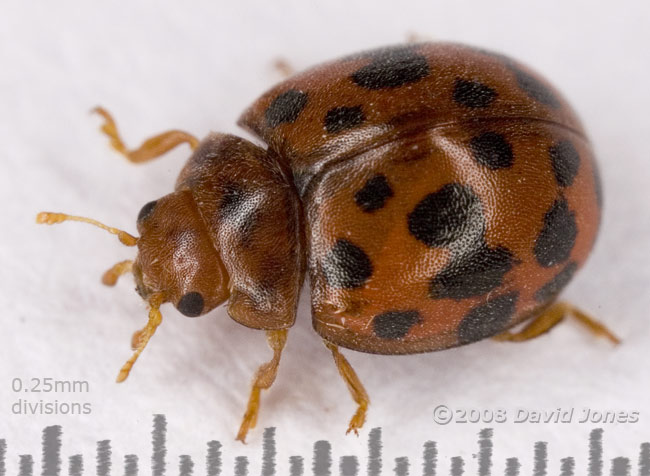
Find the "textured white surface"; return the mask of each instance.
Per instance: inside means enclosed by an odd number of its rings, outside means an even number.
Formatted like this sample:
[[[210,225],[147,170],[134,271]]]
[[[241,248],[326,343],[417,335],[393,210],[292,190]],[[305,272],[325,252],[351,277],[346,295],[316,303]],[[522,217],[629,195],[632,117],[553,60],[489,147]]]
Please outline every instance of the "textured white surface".
[[[0,235],[0,359],[0,437],[8,438],[8,474],[17,474],[17,455],[39,451],[40,428],[56,423],[64,427],[64,455],[83,452],[90,471],[96,439],[112,439],[114,471],[119,475],[123,455],[135,451],[147,465],[152,413],[164,413],[168,418],[169,460],[173,470],[178,453],[192,454],[199,472],[203,467],[204,441],[217,438],[224,443],[226,468],[238,454],[251,456],[251,474],[258,473],[262,428],[275,425],[282,468],[289,454],[310,455],[312,442],[325,438],[332,443],[335,460],[343,454],[365,455],[367,431],[376,426],[384,428],[385,469],[393,469],[392,456],[411,455],[414,475],[424,440],[438,440],[441,471],[453,455],[463,455],[472,469],[478,430],[489,426],[495,428],[495,473],[502,472],[504,458],[516,454],[530,473],[533,441],[549,440],[549,470],[557,472],[559,458],[572,455],[580,466],[586,461],[588,432],[603,426],[606,458],[622,455],[637,459],[638,443],[650,440],[649,328],[650,290],[650,159],[647,142],[650,131],[649,3],[642,1],[467,1],[367,2],[194,2],[75,2],[3,2],[0,8],[0,143],[2,147],[0,182],[3,231]],[[146,166],[133,166],[111,151],[97,129],[100,121],[87,112],[99,103],[113,111],[127,142],[135,146],[146,136],[175,126],[201,136],[212,130],[242,134],[234,124],[240,112],[279,78],[271,63],[281,56],[300,69],[357,50],[403,41],[410,32],[434,39],[460,41],[500,51],[534,65],[559,87],[581,115],[600,159],[606,202],[601,234],[591,259],[563,296],[605,321],[625,342],[616,349],[570,322],[532,342],[508,345],[488,341],[445,352],[393,358],[346,352],[370,393],[372,404],[361,439],[343,434],[354,407],[327,351],[311,328],[306,293],[275,386],[263,396],[262,416],[246,447],[233,441],[244,409],[251,374],[269,355],[263,334],[238,326],[220,309],[200,319],[186,319],[168,305],[163,308],[164,322],[124,385],[113,383],[118,369],[129,354],[130,333],[143,324],[147,314],[129,276],[112,289],[100,286],[99,275],[116,261],[132,257],[134,252],[100,230],[74,223],[48,228],[34,225],[35,212],[44,209],[86,215],[135,232],[135,216],[144,203],[169,192],[189,150],[183,147]],[[558,407],[641,412],[635,424],[435,424],[431,413],[438,403],[454,408],[551,410]],[[89,394],[20,394],[10,391],[13,377],[88,380]],[[13,415],[11,405],[19,399],[92,403],[92,415]]]

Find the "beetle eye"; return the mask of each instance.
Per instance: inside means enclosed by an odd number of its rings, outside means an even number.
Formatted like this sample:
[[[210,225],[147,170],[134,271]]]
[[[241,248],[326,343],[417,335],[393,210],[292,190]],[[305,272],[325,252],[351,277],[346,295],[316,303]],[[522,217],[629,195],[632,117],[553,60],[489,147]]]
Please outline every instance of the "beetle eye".
[[[201,294],[197,292],[191,292],[186,294],[181,298],[176,307],[180,312],[186,316],[191,317],[195,317],[200,316],[202,312],[204,307],[204,300]]]
[[[140,211],[137,218],[137,222],[140,222],[146,219],[151,213],[155,207],[157,201],[152,201],[145,204]]]

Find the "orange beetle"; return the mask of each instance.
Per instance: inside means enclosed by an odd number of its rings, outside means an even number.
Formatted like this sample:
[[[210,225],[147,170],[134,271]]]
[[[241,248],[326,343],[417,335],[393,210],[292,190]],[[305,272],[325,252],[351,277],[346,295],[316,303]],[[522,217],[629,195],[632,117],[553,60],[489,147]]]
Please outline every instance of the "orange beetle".
[[[171,301],[185,316],[196,317],[227,301],[229,315],[244,326],[265,330],[275,356],[258,369],[238,437],[242,442],[257,420],[260,392],[274,382],[288,329],[293,325],[305,269],[309,269],[313,326],[323,338],[358,407],[347,429],[355,432],[364,424],[369,398],[353,369],[339,351],[338,346],[369,353],[404,354],[439,350],[495,336],[499,340],[522,341],[544,333],[569,314],[616,343],[618,339],[603,326],[568,304],[555,302],[557,295],[586,260],[598,232],[601,204],[600,182],[593,152],[577,117],[559,93],[534,71],[502,55],[455,44],[423,43],[372,50],[318,66],[289,78],[268,91],[242,115],[239,124],[255,133],[268,145],[265,149],[233,135],[212,134],[202,141],[176,129],[151,138],[136,150],[126,149],[108,112],[98,107],[113,147],[134,162],[146,162],[185,142],[195,150],[178,178],[174,192],[144,206],[137,219],[139,239],[86,218],[42,212],[37,221],[50,224],[72,219],[100,225],[139,250],[136,260],[118,263],[104,275],[104,283],[113,285],[121,274],[132,270],[140,296],[151,304],[148,324],[133,336],[134,354],[119,372],[118,381],[124,380],[161,320],[160,304]],[[527,319],[531,323],[515,334],[507,329]]]

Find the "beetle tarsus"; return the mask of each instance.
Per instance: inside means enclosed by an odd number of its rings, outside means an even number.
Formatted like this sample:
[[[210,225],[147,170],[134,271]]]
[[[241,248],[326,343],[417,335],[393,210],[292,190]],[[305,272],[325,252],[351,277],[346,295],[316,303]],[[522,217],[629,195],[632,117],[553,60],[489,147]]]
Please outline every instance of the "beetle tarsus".
[[[159,308],[163,300],[162,295],[156,294],[151,297],[150,304],[151,308],[149,312],[148,321],[144,328],[136,333],[139,336],[136,338],[132,338],[132,346],[137,346],[134,350],[133,354],[125,364],[121,368],[116,381],[119,383],[124,381],[128,376],[132,368],[139,356],[142,352],[160,324],[162,320],[162,316],[159,310]]]
[[[340,374],[344,380],[349,390],[352,397],[358,406],[356,411],[350,421],[346,434],[353,432],[358,436],[358,430],[365,424],[367,409],[369,405],[370,401],[367,393],[356,373],[347,360],[340,352],[337,346],[327,341],[324,341],[325,345],[332,353],[335,363]]]
[[[601,323],[570,304],[563,302],[558,302],[548,307],[540,314],[534,318],[521,330],[517,332],[506,331],[493,337],[493,339],[500,341],[520,342],[530,340],[546,333],[561,322],[568,316],[574,317],[589,330],[596,335],[605,337],[616,345],[620,343],[620,339]]]

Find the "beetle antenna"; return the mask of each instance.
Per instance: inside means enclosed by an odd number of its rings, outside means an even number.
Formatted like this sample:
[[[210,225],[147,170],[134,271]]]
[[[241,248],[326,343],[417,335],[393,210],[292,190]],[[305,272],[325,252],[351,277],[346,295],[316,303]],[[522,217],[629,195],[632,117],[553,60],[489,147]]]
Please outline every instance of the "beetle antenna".
[[[134,364],[139,356],[142,352],[160,324],[162,320],[162,316],[159,310],[159,308],[163,301],[163,296],[160,292],[152,295],[149,301],[150,309],[147,324],[140,330],[135,333],[133,337],[132,342],[134,349],[134,353],[121,368],[116,381],[123,382],[128,376]]]
[[[117,236],[121,243],[127,246],[136,246],[138,238],[133,236],[126,232],[113,227],[109,227],[95,220],[89,218],[69,215],[61,213],[43,212],[39,212],[36,218],[36,222],[40,224],[46,224],[51,225],[61,223],[65,221],[77,221],[91,224],[101,228]]]

